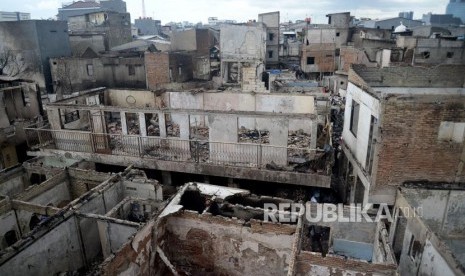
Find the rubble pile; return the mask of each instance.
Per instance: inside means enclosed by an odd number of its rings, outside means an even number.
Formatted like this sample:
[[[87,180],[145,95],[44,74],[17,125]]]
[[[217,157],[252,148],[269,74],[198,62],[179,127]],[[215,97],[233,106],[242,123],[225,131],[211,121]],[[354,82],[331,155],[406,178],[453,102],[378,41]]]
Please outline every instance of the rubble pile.
[[[170,156],[167,155],[162,153],[161,151],[165,151],[159,146],[149,146],[151,147],[146,147],[144,151],[144,154],[149,156],[154,157],[161,160],[170,160]],[[173,159],[172,157],[171,159]]]
[[[199,160],[197,161],[202,162],[207,162],[209,159],[210,155],[209,144],[208,142],[198,141],[192,141],[191,144],[191,148],[192,156],[193,156],[198,156]]]
[[[137,119],[129,119],[128,117],[127,121],[128,135],[139,135],[140,133],[139,121],[137,117]]]
[[[155,115],[150,118],[146,118],[147,131],[147,135],[150,136],[160,136],[160,129],[159,125],[158,116]]]
[[[296,202],[306,202],[308,199],[308,197],[305,189],[301,188],[291,188],[293,189],[285,188],[281,188],[276,190],[276,194],[273,196],[275,196],[279,198],[285,198],[294,200]]]
[[[250,143],[265,144],[269,144],[269,131],[265,130],[258,131],[257,129],[248,129],[243,126],[239,129],[238,134],[238,139],[239,143]]]
[[[311,159],[312,157],[312,152],[308,150],[310,148],[311,136],[310,134],[306,133],[301,129],[295,131],[289,131],[288,140],[288,156],[291,161],[295,163],[302,163]]]
[[[296,131],[289,131],[288,140],[288,147],[302,148],[306,148],[310,147],[311,138],[311,134],[306,133],[301,129],[300,129]]]
[[[312,160],[306,161],[302,163],[298,164],[295,165],[293,170],[296,172],[306,173],[313,172],[311,173],[323,174],[327,174],[328,170],[329,170],[328,165],[332,163],[331,162],[333,155],[332,149],[330,149],[326,152],[317,152]]]
[[[166,131],[167,137],[180,137],[180,131],[179,124],[177,124],[170,122],[166,122]]]
[[[332,106],[331,111],[332,133],[332,139],[333,147],[337,149],[339,149],[340,142],[342,136],[344,120],[344,98],[335,95],[330,98]]]
[[[170,147],[169,142],[166,140],[160,140],[160,142],[156,145],[149,146],[144,148],[144,154],[147,155],[163,160],[174,160],[179,158],[177,155],[173,154],[169,154],[170,150],[169,152]]]
[[[209,138],[209,128],[204,126],[192,126],[194,127],[190,127],[190,138],[193,139],[204,140],[208,140]]]
[[[116,121],[109,122],[107,125],[107,130],[109,134],[120,134],[122,133],[122,129],[121,124],[120,122],[115,120]]]

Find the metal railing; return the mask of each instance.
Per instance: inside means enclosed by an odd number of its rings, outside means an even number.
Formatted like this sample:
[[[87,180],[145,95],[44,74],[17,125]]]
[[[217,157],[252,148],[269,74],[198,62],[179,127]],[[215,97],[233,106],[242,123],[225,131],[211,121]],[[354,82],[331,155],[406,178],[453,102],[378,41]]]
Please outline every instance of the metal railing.
[[[326,160],[319,157],[324,154],[322,150],[317,149],[275,146],[267,144],[220,142],[214,142],[202,140],[171,138],[116,134],[101,134],[84,131],[66,130],[55,130],[40,128],[25,128],[28,146],[32,149],[54,149],[68,151],[138,157],[170,161],[179,161],[261,168],[271,166],[275,168],[286,170],[291,166],[307,165],[312,167],[313,171],[324,171],[327,164]]]

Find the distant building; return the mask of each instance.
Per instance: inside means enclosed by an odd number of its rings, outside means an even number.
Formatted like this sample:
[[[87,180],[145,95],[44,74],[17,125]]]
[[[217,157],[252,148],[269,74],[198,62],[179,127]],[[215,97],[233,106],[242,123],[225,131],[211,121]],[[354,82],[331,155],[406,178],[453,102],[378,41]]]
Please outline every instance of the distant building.
[[[405,12],[400,12],[399,15],[400,18],[405,18],[411,20],[413,20],[413,11],[409,11]]]
[[[29,20],[31,19],[30,14],[31,13],[13,12],[0,11],[0,21],[14,21]]]
[[[362,27],[369,28],[371,28],[393,30],[402,22],[407,28],[411,28],[422,25],[422,21],[418,20],[412,20],[400,17],[396,17],[394,18],[381,19],[373,20],[365,20],[361,21],[358,25]]]
[[[63,4],[62,8],[58,8],[58,14],[57,16],[58,20],[63,20],[67,21],[70,16],[74,16],[83,15],[94,12],[105,11],[112,11],[122,13],[126,13],[127,11],[125,2],[121,0],[113,0],[99,1],[99,2],[91,0],[85,1],[73,1],[70,5]]]
[[[266,26],[266,33],[267,31],[266,38],[266,69],[274,68],[278,67],[279,61],[279,36],[280,32],[279,31],[280,15],[279,11],[275,12],[265,13],[258,15],[258,22],[263,22]]]
[[[435,14],[429,13],[423,15],[422,20],[426,25],[436,25],[434,26],[443,25],[448,26],[452,25],[453,26],[457,26],[462,24],[462,20],[458,17],[453,16],[455,15],[449,14]]]
[[[450,0],[450,2],[447,6],[446,10],[446,14],[451,14],[455,17],[456,17],[460,18],[465,24],[465,0]]]
[[[126,2],[122,0],[101,0],[100,2],[99,0],[102,9],[106,11],[112,11],[122,13],[126,13],[127,11]]]
[[[211,25],[228,24],[234,24],[238,22],[235,20],[220,20],[216,17],[209,17],[208,20],[208,24]]]
[[[349,28],[351,17],[349,12],[337,13],[325,15],[328,17],[328,25],[313,25],[307,28],[302,47],[301,66],[301,70],[306,73],[309,74],[311,79],[319,78],[325,75],[333,73],[337,70],[336,61],[340,54],[340,48],[348,43],[349,35]]]
[[[135,19],[135,26],[138,30],[138,35],[157,35],[161,34],[161,21],[159,20],[155,20],[150,17],[146,17],[148,18],[143,18]]]

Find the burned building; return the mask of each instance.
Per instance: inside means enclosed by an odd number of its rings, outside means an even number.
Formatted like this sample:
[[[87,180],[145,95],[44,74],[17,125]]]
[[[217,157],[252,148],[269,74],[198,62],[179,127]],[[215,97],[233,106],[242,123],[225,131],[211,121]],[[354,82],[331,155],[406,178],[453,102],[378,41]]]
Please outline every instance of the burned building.
[[[39,183],[0,199],[0,236],[2,240],[0,262],[0,272],[7,275],[74,273],[86,273],[104,275],[178,275],[204,273],[239,275],[264,272],[268,275],[308,275],[318,271],[327,275],[371,271],[379,275],[395,275],[396,263],[390,246],[385,243],[387,233],[382,222],[356,224],[335,222],[310,224],[303,219],[303,213],[290,222],[275,222],[266,220],[264,203],[289,203],[293,200],[255,195],[247,190],[200,183],[189,183],[182,185],[167,201],[164,192],[165,188],[146,176],[144,172],[131,166],[112,174],[95,171],[96,167],[92,162],[76,161],[66,164],[56,158],[35,158],[22,167],[24,177],[33,172],[47,173],[46,177]],[[49,265],[43,265],[43,260],[55,260]],[[294,216],[290,211],[283,211],[286,216]],[[315,236],[316,231],[323,234],[321,238]],[[359,251],[349,250],[355,246],[359,247]]]
[[[145,68],[146,72],[147,88],[151,90],[160,90],[166,87],[171,83],[183,83],[192,80],[194,75],[194,67],[192,55],[181,52],[150,52],[146,51],[144,55]]]
[[[193,72],[192,79],[208,81],[211,80],[213,76],[218,74],[219,68],[219,63],[217,59],[211,57],[211,49],[214,47],[219,45],[219,40],[218,40],[214,30],[210,29],[203,29],[195,28],[195,29],[176,31],[172,31],[171,42],[171,50],[173,55],[179,54],[190,55],[192,59]]]
[[[280,15],[279,11],[275,12],[265,13],[258,15],[258,22],[264,23],[266,26],[266,69],[278,68],[279,62],[279,52],[280,40],[279,38],[280,32],[279,28],[280,24]]]
[[[266,60],[266,26],[262,23],[257,23],[252,25],[225,25],[221,27],[220,47],[221,67],[221,83],[226,86],[232,86],[241,87],[242,91],[268,92],[262,80],[264,75]]]
[[[98,263],[118,251],[120,247],[162,208],[163,202],[161,186],[154,180],[147,179],[144,172],[130,168],[118,174],[102,173],[89,169],[93,164],[80,162],[65,168],[59,169],[46,167],[40,164],[48,161],[39,159],[31,161],[28,170],[41,170],[49,172],[47,178],[37,184],[29,186],[21,192],[9,197],[2,197],[0,201],[0,219],[2,240],[0,262],[0,273],[10,275],[23,275],[32,273],[40,275],[51,275],[67,272],[88,271],[92,263]],[[49,265],[44,265],[45,260],[55,260]]]
[[[330,132],[327,125],[327,110],[319,105],[314,95],[256,94],[233,92],[166,92],[159,95],[155,92],[140,90],[121,90],[100,88],[88,91],[78,96],[65,99],[46,106],[49,121],[26,129],[29,136],[29,146],[40,151],[30,152],[35,155],[61,155],[68,153],[75,158],[123,166],[129,162],[139,166],[168,172],[177,172],[256,180],[317,187],[330,187],[332,152],[329,140]]]
[[[56,58],[50,59],[50,65],[54,87],[59,99],[64,95],[69,95],[76,92],[103,86],[113,88],[138,88],[142,89],[146,88],[146,75],[144,54],[135,53],[129,54],[101,56],[96,55],[89,57],[78,57]]]
[[[353,65],[349,74],[342,139],[344,155],[341,159],[341,173],[343,181],[340,191],[347,202],[372,203],[394,203],[396,188],[405,181],[426,180],[434,181],[459,182],[463,181],[462,164],[461,158],[463,146],[463,127],[464,118],[462,112],[464,85],[464,66],[445,65],[432,68],[414,67],[392,67],[379,69]]]
[[[0,154],[0,169],[5,169],[16,165],[23,162],[27,159],[27,153],[26,139],[24,127],[42,119],[42,108],[40,94],[37,85],[33,82],[15,78],[0,76],[0,143],[1,147]]]
[[[122,13],[107,11],[102,11],[98,12],[93,12],[80,15],[72,16],[68,18],[68,23],[70,38],[70,42],[74,55],[79,55],[82,51],[82,49],[91,48],[96,52],[103,51],[107,51],[116,46],[127,43],[132,41],[131,28],[131,19],[129,13]]]
[[[463,228],[464,221],[463,216],[464,205],[463,200],[464,192],[463,183],[432,182],[424,181],[404,183],[397,191],[396,203],[394,207],[395,213],[394,222],[390,231],[390,240],[396,257],[399,262],[399,273],[407,275],[414,273],[419,273],[425,275],[463,275],[465,270],[464,246],[465,236]]]
[[[340,13],[336,14],[328,14],[328,25],[317,25],[307,28],[302,46],[301,65],[301,70],[309,75],[311,79],[321,79],[326,74],[335,72],[338,69],[336,60],[340,55],[340,50],[341,46],[346,45],[349,39],[349,35],[350,13]]]
[[[33,20],[9,22],[0,22],[0,52],[9,57],[10,62],[2,71],[3,75],[31,80],[37,83],[42,94],[53,93],[53,85],[49,62],[49,58],[68,56],[72,55],[68,37],[68,29],[65,21]]]

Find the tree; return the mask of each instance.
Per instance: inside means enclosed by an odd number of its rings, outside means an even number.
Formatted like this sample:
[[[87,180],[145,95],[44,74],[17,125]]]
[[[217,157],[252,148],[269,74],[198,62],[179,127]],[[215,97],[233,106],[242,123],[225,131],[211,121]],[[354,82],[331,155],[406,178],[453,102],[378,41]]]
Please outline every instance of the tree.
[[[19,75],[27,70],[27,66],[23,59],[17,54],[12,50],[7,48],[5,48],[0,50],[0,75],[6,75],[12,77],[18,76]]]

